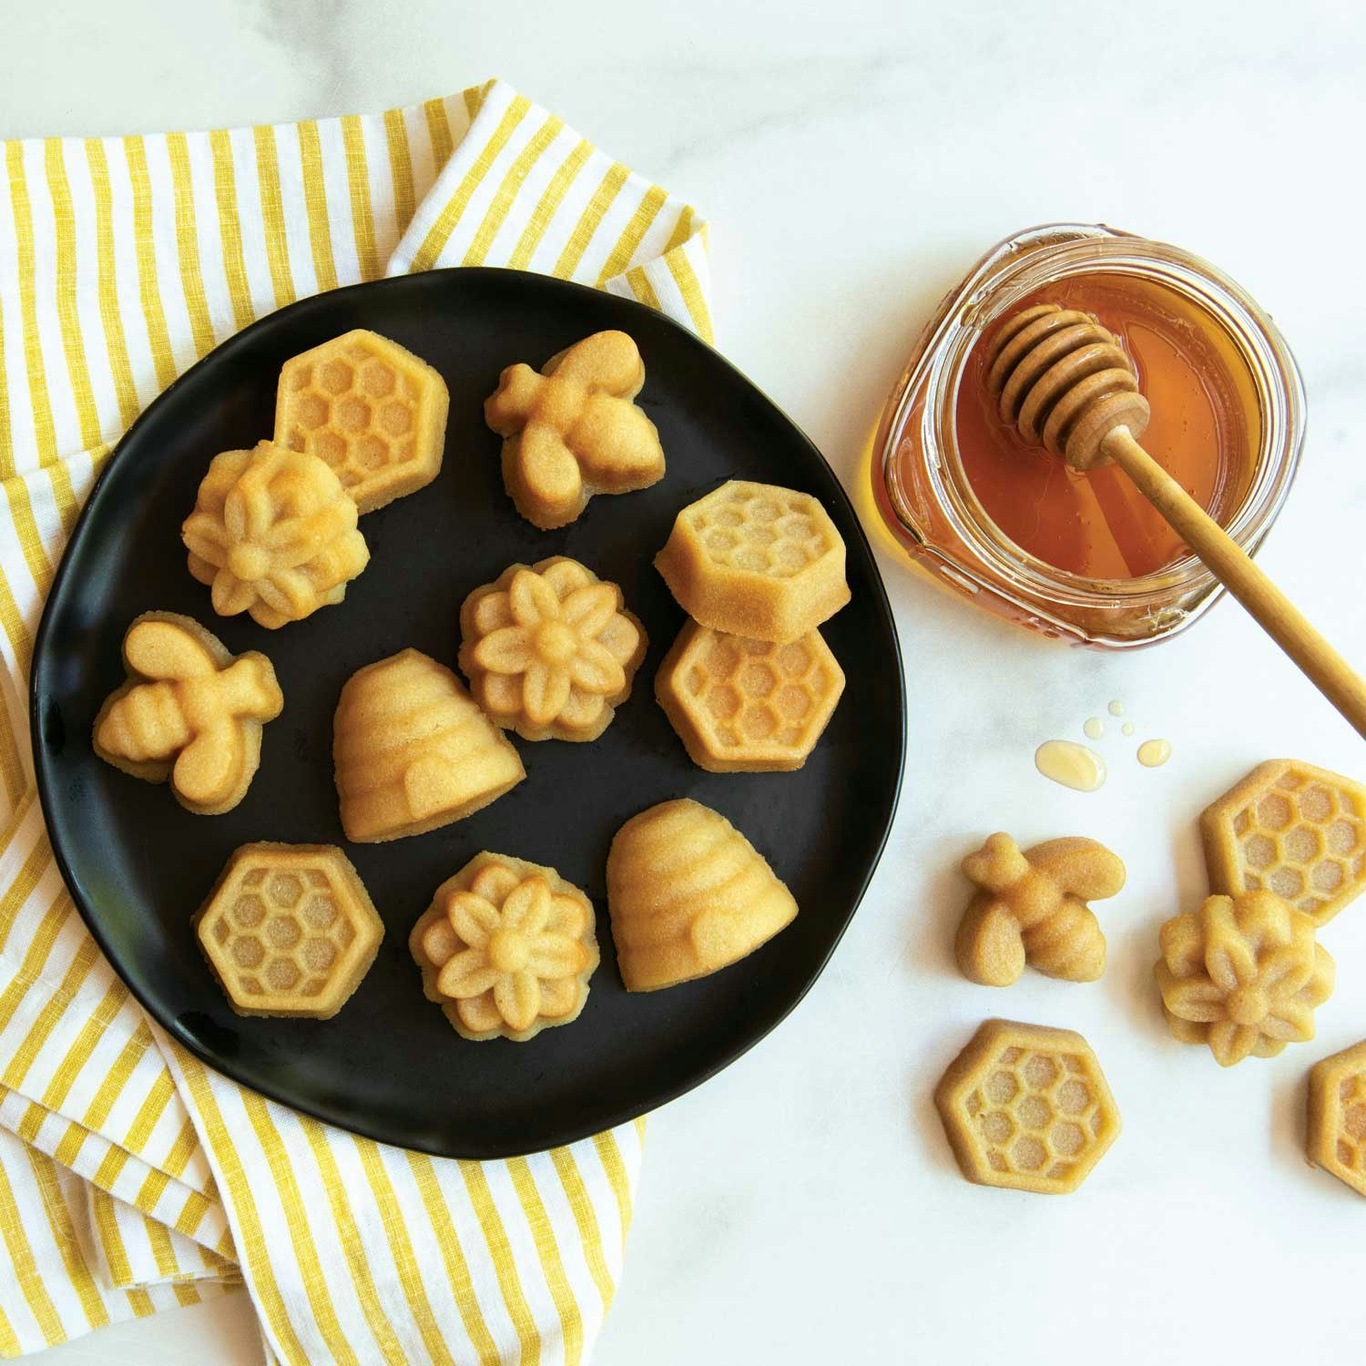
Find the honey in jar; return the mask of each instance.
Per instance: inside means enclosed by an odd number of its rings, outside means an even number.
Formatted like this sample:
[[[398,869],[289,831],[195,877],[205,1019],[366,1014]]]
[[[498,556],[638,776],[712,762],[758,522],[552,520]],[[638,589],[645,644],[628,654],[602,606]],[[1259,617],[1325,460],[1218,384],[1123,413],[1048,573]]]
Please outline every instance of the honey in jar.
[[[996,329],[1023,308],[1043,301],[1090,313],[1114,334],[1133,362],[1152,415],[1142,439],[1147,450],[1247,549],[1255,549],[1282,503],[1296,467],[1303,433],[1303,392],[1293,359],[1270,321],[1241,289],[1207,263],[1176,248],[1102,228],[1054,224],[1017,235],[994,248],[941,306],[889,400],[873,451],[873,491],[884,520],[900,546],[944,581],[999,614],[1043,632],[1096,646],[1149,644],[1189,625],[1218,594],[1218,584],[1116,466],[1081,472],[1027,442],[998,415],[986,390],[986,361]]]

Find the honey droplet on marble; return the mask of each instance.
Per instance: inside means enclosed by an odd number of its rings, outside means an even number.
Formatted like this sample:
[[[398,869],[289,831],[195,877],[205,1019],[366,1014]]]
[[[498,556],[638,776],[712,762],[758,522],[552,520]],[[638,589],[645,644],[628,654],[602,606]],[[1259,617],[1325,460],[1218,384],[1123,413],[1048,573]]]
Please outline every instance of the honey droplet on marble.
[[[1124,714],[1125,709],[1124,704],[1121,700],[1112,700],[1108,705],[1108,710],[1111,716],[1120,717]]]
[[[1035,764],[1039,773],[1050,780],[1077,791],[1094,792],[1104,784],[1107,774],[1106,765],[1100,755],[1083,745],[1066,740],[1050,740],[1040,745],[1035,754]]]
[[[1135,726],[1133,722],[1125,722],[1122,727],[1122,734],[1127,737],[1131,737],[1135,732]]]
[[[1160,767],[1168,761],[1172,753],[1171,743],[1165,739],[1151,739],[1144,742],[1138,747],[1137,756],[1139,763],[1146,767],[1153,768]]]
[[[1102,738],[1105,732],[1105,724],[1101,717],[1091,717],[1084,724],[1083,729],[1084,733],[1089,739],[1096,740]]]

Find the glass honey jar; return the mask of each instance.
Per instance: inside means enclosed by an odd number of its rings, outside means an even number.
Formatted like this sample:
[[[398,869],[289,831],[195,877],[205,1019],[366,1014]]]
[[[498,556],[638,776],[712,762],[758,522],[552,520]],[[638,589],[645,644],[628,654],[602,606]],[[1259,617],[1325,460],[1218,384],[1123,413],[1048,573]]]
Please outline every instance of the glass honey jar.
[[[1161,641],[1192,624],[1223,590],[1114,466],[1081,474],[1042,450],[1030,448],[992,409],[986,393],[984,360],[994,327],[1019,309],[1045,300],[1092,313],[1115,334],[1133,362],[1153,412],[1143,443],[1244,549],[1255,553],[1285,500],[1300,458],[1305,422],[1304,390],[1294,359],[1274,323],[1239,286],[1208,263],[1178,248],[1101,226],[1054,224],[1026,230],[996,245],[943,302],[924,331],[885,408],[873,449],[872,490],[882,516],[898,544],[937,578],[1003,617],[1052,637],[1098,647],[1129,648]]]

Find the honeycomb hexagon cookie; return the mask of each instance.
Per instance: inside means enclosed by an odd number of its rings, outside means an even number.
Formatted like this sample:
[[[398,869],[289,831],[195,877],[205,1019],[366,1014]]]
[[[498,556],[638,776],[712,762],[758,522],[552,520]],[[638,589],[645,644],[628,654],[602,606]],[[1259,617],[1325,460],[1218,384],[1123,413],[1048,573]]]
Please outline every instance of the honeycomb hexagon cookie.
[[[478,1042],[497,1037],[525,1043],[544,1028],[571,1023],[581,1012],[589,993],[588,981],[600,960],[593,907],[586,895],[550,868],[485,850],[437,889],[432,903],[412,929],[408,945],[421,972],[425,997],[441,1005],[453,1028],[463,1037]]]
[[[383,924],[354,867],[338,847],[262,842],[244,845],[234,852],[195,921],[198,940],[235,1013],[246,1016],[331,1018],[353,994],[374,960],[383,934]]]
[[[681,511],[655,564],[678,602],[699,623],[730,634],[785,644],[807,634],[848,603],[850,594],[845,577],[845,545],[827,512],[815,497],[777,486],[732,480]]]
[[[1298,760],[1271,760],[1260,765],[1202,812],[1200,825],[1212,891],[1229,895],[1265,889],[1286,899],[1323,926],[1366,888],[1366,786]]]
[[[1120,1132],[1120,1115],[1098,1061],[1088,1043],[1074,1031],[995,1019],[985,1022],[943,1075],[934,1096],[949,1142],[965,1177],[974,1183],[1046,1194],[1067,1194],[1077,1189]]]
[[[1310,1070],[1306,1151],[1309,1162],[1332,1173],[1362,1196],[1366,1196],[1366,1040],[1339,1053],[1322,1060]]]
[[[274,440],[277,445],[318,456],[331,466],[363,515],[430,484],[441,469],[449,398],[446,382],[435,369],[395,342],[359,328],[289,360],[282,369],[278,388]]]
[[[713,773],[800,770],[818,742],[846,686],[844,673],[818,630],[782,645],[724,633],[689,621],[662,662],[655,681],[655,695],[695,764]]]

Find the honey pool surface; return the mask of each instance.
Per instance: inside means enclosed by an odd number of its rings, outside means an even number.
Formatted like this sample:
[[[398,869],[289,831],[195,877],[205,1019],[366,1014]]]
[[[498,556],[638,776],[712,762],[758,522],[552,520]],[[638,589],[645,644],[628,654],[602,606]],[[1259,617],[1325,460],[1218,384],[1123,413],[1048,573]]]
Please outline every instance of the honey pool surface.
[[[1090,313],[1114,334],[1135,365],[1141,390],[1153,411],[1142,441],[1146,448],[1217,521],[1228,522],[1248,492],[1260,431],[1250,379],[1231,342],[1217,322],[1173,290],[1141,278],[1107,273],[1070,277],[1022,301],[1014,312],[1044,301]],[[1004,535],[1029,554],[1069,573],[1097,579],[1128,579],[1159,571],[1187,553],[1181,539],[1114,465],[1079,473],[1060,459],[1025,442],[996,412],[984,383],[993,334],[989,331],[973,349],[959,390],[956,411],[957,442],[964,472],[983,510]]]

